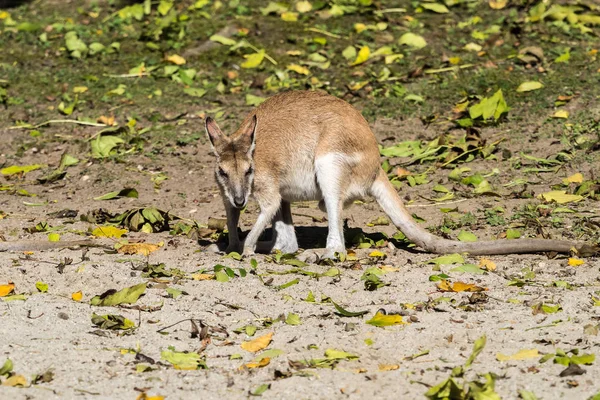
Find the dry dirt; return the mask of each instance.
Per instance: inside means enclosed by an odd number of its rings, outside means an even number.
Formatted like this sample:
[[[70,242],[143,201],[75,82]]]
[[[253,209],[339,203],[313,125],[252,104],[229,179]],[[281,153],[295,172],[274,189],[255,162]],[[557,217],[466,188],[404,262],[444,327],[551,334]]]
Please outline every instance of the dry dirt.
[[[0,284],[13,280],[17,293],[27,293],[26,301],[0,301],[0,363],[10,357],[16,372],[29,378],[52,369],[54,380],[27,388],[0,387],[0,398],[15,399],[133,399],[142,391],[170,399],[207,398],[245,398],[261,384],[271,385],[262,397],[288,399],[375,398],[422,398],[428,386],[440,383],[471,354],[474,340],[486,334],[488,343],[465,377],[470,381],[487,372],[497,373],[496,389],[502,398],[517,398],[520,390],[529,390],[544,399],[584,399],[600,391],[598,363],[583,367],[585,375],[558,377],[565,367],[551,361],[539,364],[542,354],[577,348],[583,353],[598,353],[598,343],[596,335],[584,334],[584,326],[598,326],[600,307],[593,307],[590,298],[598,288],[598,261],[593,257],[577,268],[568,266],[566,257],[551,259],[544,255],[491,256],[498,269],[485,275],[451,272],[453,278],[488,288],[481,303],[468,293],[440,293],[428,277],[440,273],[424,262],[434,257],[416,250],[384,248],[387,258],[374,264],[395,267],[381,278],[390,285],[368,292],[360,278],[367,266],[349,262],[338,264],[342,275],[317,279],[297,274],[275,275],[293,267],[266,262],[264,255],[255,256],[259,266],[245,277],[224,282],[183,279],[165,283],[141,278],[140,265],[162,263],[190,274],[220,264],[251,271],[249,258],[237,261],[213,253],[190,238],[162,233],[153,234],[129,233],[128,241],[164,242],[164,247],[147,257],[117,255],[102,248],[50,250],[31,254],[0,252]],[[62,240],[81,238],[73,232],[89,230],[91,224],[74,219],[51,219],[46,214],[68,208],[83,214],[101,207],[115,213],[149,204],[204,224],[209,217],[225,217],[212,173],[212,161],[206,144],[182,147],[168,157],[132,157],[124,164],[109,162],[84,162],[69,169],[67,179],[54,184],[24,186],[38,197],[30,198],[0,193],[0,208],[7,216],[0,221],[0,233],[8,240],[46,240],[46,233],[29,234],[22,230],[43,221],[61,228]],[[64,150],[82,156],[81,143],[69,139],[26,151],[18,161],[13,155],[27,133],[0,130],[0,165],[43,163],[56,166]],[[178,324],[159,334],[159,330],[191,317],[209,326],[212,339],[203,351],[209,370],[177,370],[161,359],[161,351],[173,346],[177,351],[197,351],[203,344],[191,335],[189,322]],[[130,308],[102,308],[89,305],[90,298],[107,290],[128,287],[148,280],[147,292],[136,304],[157,309],[143,312]],[[233,330],[251,324],[259,327],[255,337],[274,332],[270,348],[284,351],[260,369],[240,368],[257,357],[239,347],[249,337]],[[314,204],[294,206],[302,247],[324,245],[326,223],[316,223],[306,215],[323,216]],[[374,203],[369,202],[347,209],[348,225],[369,232],[395,233],[392,226],[366,227],[365,223],[383,214]],[[90,319],[92,314],[122,314],[140,326],[128,335],[106,330],[99,335]],[[333,348],[357,355],[357,360],[341,361],[332,369],[295,369],[294,362],[324,357],[324,351]],[[405,185],[402,190],[423,207],[410,208],[433,225],[438,225],[444,215],[417,194],[429,195],[432,184],[412,190]],[[512,214],[516,208],[532,200],[507,200],[485,197],[453,203],[461,212],[502,205]],[[404,314],[407,324],[381,328],[364,323],[380,309]],[[138,188],[139,198],[99,202],[92,198],[130,185]],[[43,135],[66,134],[81,138],[93,134],[93,128],[47,128]],[[414,121],[407,121],[402,138],[408,139],[434,135]],[[525,349],[538,349],[539,357],[498,362],[497,353],[511,355]],[[363,317],[341,317],[331,304],[318,301],[327,296],[349,311],[368,310]],[[292,313],[300,315],[301,325],[291,325],[278,321],[263,329],[264,320]],[[553,314],[532,314],[532,305],[541,302],[561,305],[563,310]],[[535,282],[525,287],[507,286],[510,279],[524,276],[524,269],[535,272]],[[380,140],[392,134],[399,136],[398,127],[386,121],[374,124]],[[149,372],[136,372],[136,350],[156,361]],[[169,177],[158,193],[154,190],[149,171],[165,171]],[[484,223],[475,233],[481,238],[494,236],[507,227],[489,227]],[[248,230],[258,213],[253,204],[243,216],[243,230]],[[531,189],[539,193],[560,178],[552,176]],[[166,296],[166,286],[177,288],[187,293],[175,299]],[[40,280],[50,285],[47,293],[39,293],[34,286]],[[56,265],[66,258],[75,260],[60,273]],[[305,269],[322,273],[330,267],[312,264]],[[300,283],[278,291],[276,287],[297,278]],[[357,250],[358,260],[367,261],[370,250]],[[493,163],[473,163],[470,167],[490,170]],[[83,301],[72,301],[71,292],[83,291]],[[569,230],[568,225],[551,232],[558,237]],[[570,289],[551,285],[556,281],[568,281]],[[41,174],[36,171],[25,176],[27,183]],[[304,301],[311,290],[318,302]],[[579,209],[591,210],[595,205],[585,202]],[[24,201],[47,204],[35,207],[24,205]],[[382,371],[385,365],[398,365],[396,370]],[[469,257],[465,261],[478,264],[479,258]],[[97,239],[101,243],[112,245],[111,239]],[[439,297],[448,297],[448,301],[434,302]],[[507,164],[498,165],[504,170],[510,170]],[[429,352],[411,360],[412,355]],[[443,273],[453,267],[442,266]]]

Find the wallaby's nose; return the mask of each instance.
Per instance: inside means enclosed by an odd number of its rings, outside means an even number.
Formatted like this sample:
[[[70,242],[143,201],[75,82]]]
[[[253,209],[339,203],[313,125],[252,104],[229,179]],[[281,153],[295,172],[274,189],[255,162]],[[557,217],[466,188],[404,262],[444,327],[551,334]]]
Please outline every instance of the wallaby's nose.
[[[243,196],[237,196],[237,194],[234,198],[234,205],[239,208],[242,208],[245,204],[245,197]]]

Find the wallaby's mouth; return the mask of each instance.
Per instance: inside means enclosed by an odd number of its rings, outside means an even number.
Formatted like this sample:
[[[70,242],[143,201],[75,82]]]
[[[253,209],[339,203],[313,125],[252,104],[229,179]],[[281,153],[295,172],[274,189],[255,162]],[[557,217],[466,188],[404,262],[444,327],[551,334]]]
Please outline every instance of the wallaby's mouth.
[[[246,202],[245,199],[241,201],[237,200],[234,200],[232,203],[232,204],[235,208],[240,209],[244,208],[246,206]]]

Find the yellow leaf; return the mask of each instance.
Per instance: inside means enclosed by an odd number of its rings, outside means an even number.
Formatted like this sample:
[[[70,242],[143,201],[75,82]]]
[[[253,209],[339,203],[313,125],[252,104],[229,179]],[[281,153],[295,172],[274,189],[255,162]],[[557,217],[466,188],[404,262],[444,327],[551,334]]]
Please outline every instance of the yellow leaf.
[[[4,11],[0,11],[0,20],[8,18],[11,15],[8,12]]]
[[[398,370],[400,366],[397,364],[379,364],[379,371],[389,371]]]
[[[551,191],[546,193],[542,193],[539,197],[543,199],[547,202],[555,202],[559,204],[563,204],[571,202],[578,202],[584,199],[579,195],[568,194],[564,191]]]
[[[264,50],[260,50],[259,52],[246,55],[243,56],[247,60],[241,64],[242,69],[243,68],[255,68],[259,66],[262,62],[265,56],[265,52]]]
[[[518,88],[515,90],[518,92],[526,92],[530,91],[537,90],[543,87],[543,84],[537,81],[528,81],[520,84]]]
[[[22,375],[14,375],[6,379],[2,384],[2,386],[14,387],[19,386],[23,387],[27,386],[27,382],[26,378]]]
[[[350,64],[352,66],[358,65],[363,63],[367,61],[369,58],[370,54],[370,50],[368,46],[363,46],[359,51],[355,60],[355,61]]]
[[[272,339],[273,333],[274,332],[270,332],[270,333],[250,341],[242,342],[241,347],[245,350],[251,352],[257,352],[267,347],[270,343]]]
[[[200,280],[198,281],[206,280],[210,280],[215,279],[215,275],[213,274],[203,274],[200,273],[196,274],[192,274],[191,276],[193,280]]]
[[[76,93],[83,93],[87,91],[89,89],[85,86],[77,86],[73,88],[73,92]]]
[[[377,250],[373,250],[369,255],[369,257],[378,258],[385,258],[386,256],[386,254],[381,251]]]
[[[384,314],[378,311],[371,319],[364,322],[374,326],[380,327],[396,325],[407,324],[403,320],[401,315],[395,314]]]
[[[145,393],[147,392],[142,392],[137,396],[136,400],[164,400],[165,397],[163,396],[149,396]]]
[[[310,72],[308,68],[295,64],[291,64],[287,66],[287,69],[303,75],[308,75]]]
[[[485,258],[481,258],[479,264],[480,267],[488,271],[495,271],[496,269],[496,264],[492,261],[489,259]]]
[[[9,283],[4,285],[0,285],[0,297],[2,297],[6,296],[12,292],[13,292],[15,286],[14,283],[10,282]]]
[[[354,26],[354,28],[357,33],[360,33],[368,28],[367,27],[365,24],[361,23],[355,23]]]
[[[569,116],[569,112],[565,110],[558,110],[551,116],[554,118],[567,119]]]
[[[584,179],[583,175],[580,173],[576,173],[572,175],[562,180],[565,185],[568,185],[570,183],[582,183]]]
[[[115,124],[115,117],[113,116],[107,117],[103,115],[97,118],[97,122],[102,123],[107,125],[111,125],[111,126]]]
[[[298,19],[298,13],[288,11],[281,13],[281,18],[283,21],[290,22],[296,22]]]
[[[510,361],[523,360],[533,358],[538,358],[539,354],[537,349],[523,349],[514,354],[510,355],[506,355],[499,353],[496,355],[497,361]]]
[[[369,83],[369,81],[362,81],[360,82],[351,84],[353,85],[348,85],[348,88],[353,91],[357,91],[361,89]]]
[[[112,226],[102,226],[97,228],[92,231],[92,235],[96,236],[97,237],[108,237],[119,238],[128,232],[126,229],[122,229]]]
[[[78,302],[81,301],[83,296],[82,291],[80,291],[72,293],[71,297],[72,299],[73,300]]]
[[[309,1],[303,0],[305,1],[300,1],[296,3],[296,10],[301,13],[303,13],[308,12],[312,10],[312,5]]]
[[[299,56],[303,54],[303,51],[299,50],[290,50],[286,51],[286,54],[292,56]]]
[[[504,8],[507,4],[508,0],[489,0],[489,4],[490,8],[495,9],[500,9]]]
[[[447,280],[443,280],[437,284],[438,289],[443,292],[478,292],[485,291],[488,289],[477,286],[474,284],[470,284],[462,282],[457,282],[451,283]]]
[[[584,264],[584,260],[579,259],[575,258],[569,258],[568,261],[568,265],[571,266],[575,267]]]
[[[263,357],[265,358],[261,358],[258,362],[252,362],[245,364],[240,367],[240,369],[246,368],[250,369],[254,368],[258,368],[266,366],[270,363],[270,358],[268,357]]]
[[[186,64],[186,60],[182,57],[178,55],[175,54],[167,57],[166,60],[176,65],[181,65]]]
[[[56,242],[60,241],[60,234],[56,233],[52,233],[48,234],[48,240],[51,242]]]
[[[140,254],[146,256],[155,251],[159,249],[163,244],[139,243],[133,243],[131,244],[123,244],[116,250],[120,253],[125,254]]]

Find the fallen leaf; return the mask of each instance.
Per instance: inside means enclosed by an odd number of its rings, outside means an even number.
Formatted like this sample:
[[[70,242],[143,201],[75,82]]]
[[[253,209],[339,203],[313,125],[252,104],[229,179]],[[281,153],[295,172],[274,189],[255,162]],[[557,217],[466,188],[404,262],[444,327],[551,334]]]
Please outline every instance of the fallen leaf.
[[[149,396],[145,393],[147,392],[141,392],[136,399],[137,400],[163,400],[166,398],[163,396]]]
[[[263,367],[269,365],[270,361],[270,357],[264,357],[257,361],[248,363],[241,366],[240,369],[246,368],[250,369]]]
[[[22,375],[17,374],[10,377],[3,382],[2,381],[2,386],[12,387],[21,386],[19,387],[24,387],[28,385],[26,378]]]
[[[568,261],[568,265],[571,266],[575,267],[584,264],[584,260],[579,259],[575,258],[569,258]]]
[[[133,243],[131,244],[123,244],[116,250],[120,253],[125,254],[140,254],[146,256],[155,251],[159,249],[163,244],[141,243]]]
[[[486,291],[487,289],[474,285],[476,284],[471,284],[465,283],[460,281],[452,283],[447,280],[441,280],[437,285],[438,289],[443,292],[477,292]]]
[[[569,116],[569,112],[566,110],[558,110],[551,116],[554,118],[567,119]]]
[[[71,294],[71,295],[72,300],[79,302],[81,301],[83,296],[82,291],[78,291]]]
[[[495,9],[503,9],[507,4],[508,0],[489,0],[489,4],[490,8]]]
[[[515,90],[518,92],[526,92],[530,91],[537,90],[543,87],[543,84],[539,82],[535,81],[527,81],[529,82],[524,82],[520,84],[518,88]]]
[[[241,347],[245,350],[251,352],[257,352],[267,347],[271,342],[273,335],[273,331],[267,334],[250,341],[242,342]]]
[[[369,59],[370,54],[370,50],[368,46],[362,46],[359,51],[357,55],[355,61],[350,64],[351,66],[355,66],[361,64],[365,62]]]
[[[196,274],[192,274],[191,276],[193,280],[197,280],[199,281],[206,280],[210,280],[215,279],[215,275],[213,274],[203,274],[200,273]]]
[[[167,61],[172,63],[176,65],[181,65],[186,64],[186,60],[182,57],[178,55],[175,55],[177,54],[166,57],[166,59]]]
[[[9,176],[17,174],[24,174],[41,168],[45,166],[44,165],[36,164],[35,165],[17,166],[12,166],[1,169],[0,172],[2,175]]]
[[[378,368],[380,372],[381,371],[390,371],[397,370],[400,368],[399,364],[379,364]]]
[[[584,198],[579,195],[567,194],[566,191],[551,191],[543,193],[538,196],[543,199],[547,202],[555,202],[559,204],[563,204],[571,202],[578,202],[583,200]]]
[[[407,45],[416,49],[420,49],[428,45],[426,41],[422,36],[408,32],[407,32],[400,37],[398,41],[399,45]]]
[[[175,369],[182,370],[187,370],[206,369],[207,365],[203,359],[198,353],[194,352],[179,352],[175,351],[171,346],[169,349],[161,351],[161,359],[165,360],[173,365]]]
[[[501,353],[497,353],[496,357],[498,361],[509,361],[524,360],[532,358],[538,358],[539,354],[537,349],[523,349],[514,354],[510,355],[505,355]]]
[[[584,179],[583,175],[580,173],[576,173],[564,179],[563,180],[563,184],[567,185],[570,183],[582,183]]]
[[[248,69],[253,68],[257,68],[262,62],[265,57],[265,52],[264,50],[260,50],[259,52],[246,55],[243,56],[247,60],[240,65],[240,67]]]
[[[308,1],[304,0],[296,3],[296,10],[301,13],[305,13],[311,11],[312,9],[312,4]]]
[[[391,314],[387,315],[380,312],[378,312],[369,320],[365,323],[375,326],[379,327],[396,325],[407,324],[402,320],[402,316],[397,314]]]
[[[311,71],[307,68],[296,64],[291,64],[287,66],[287,69],[303,75],[308,75],[310,72]]]
[[[39,281],[37,282],[36,282],[35,286],[38,291],[42,293],[46,293],[47,292],[49,287],[48,284],[47,284],[43,282]]]
[[[92,231],[92,235],[97,237],[118,238],[122,237],[124,234],[128,233],[128,230],[118,228],[114,226],[100,226]]]
[[[480,267],[488,271],[495,271],[496,269],[496,265],[492,260],[485,258],[481,258],[479,264]]]
[[[98,296],[94,296],[90,301],[90,304],[96,306],[112,306],[122,304],[134,304],[138,299],[146,290],[146,282],[140,284],[120,290],[116,292],[114,290],[110,290]]]
[[[3,297],[8,295],[13,292],[13,291],[15,287],[14,283],[10,282],[9,283],[4,285],[0,285],[0,297]]]

